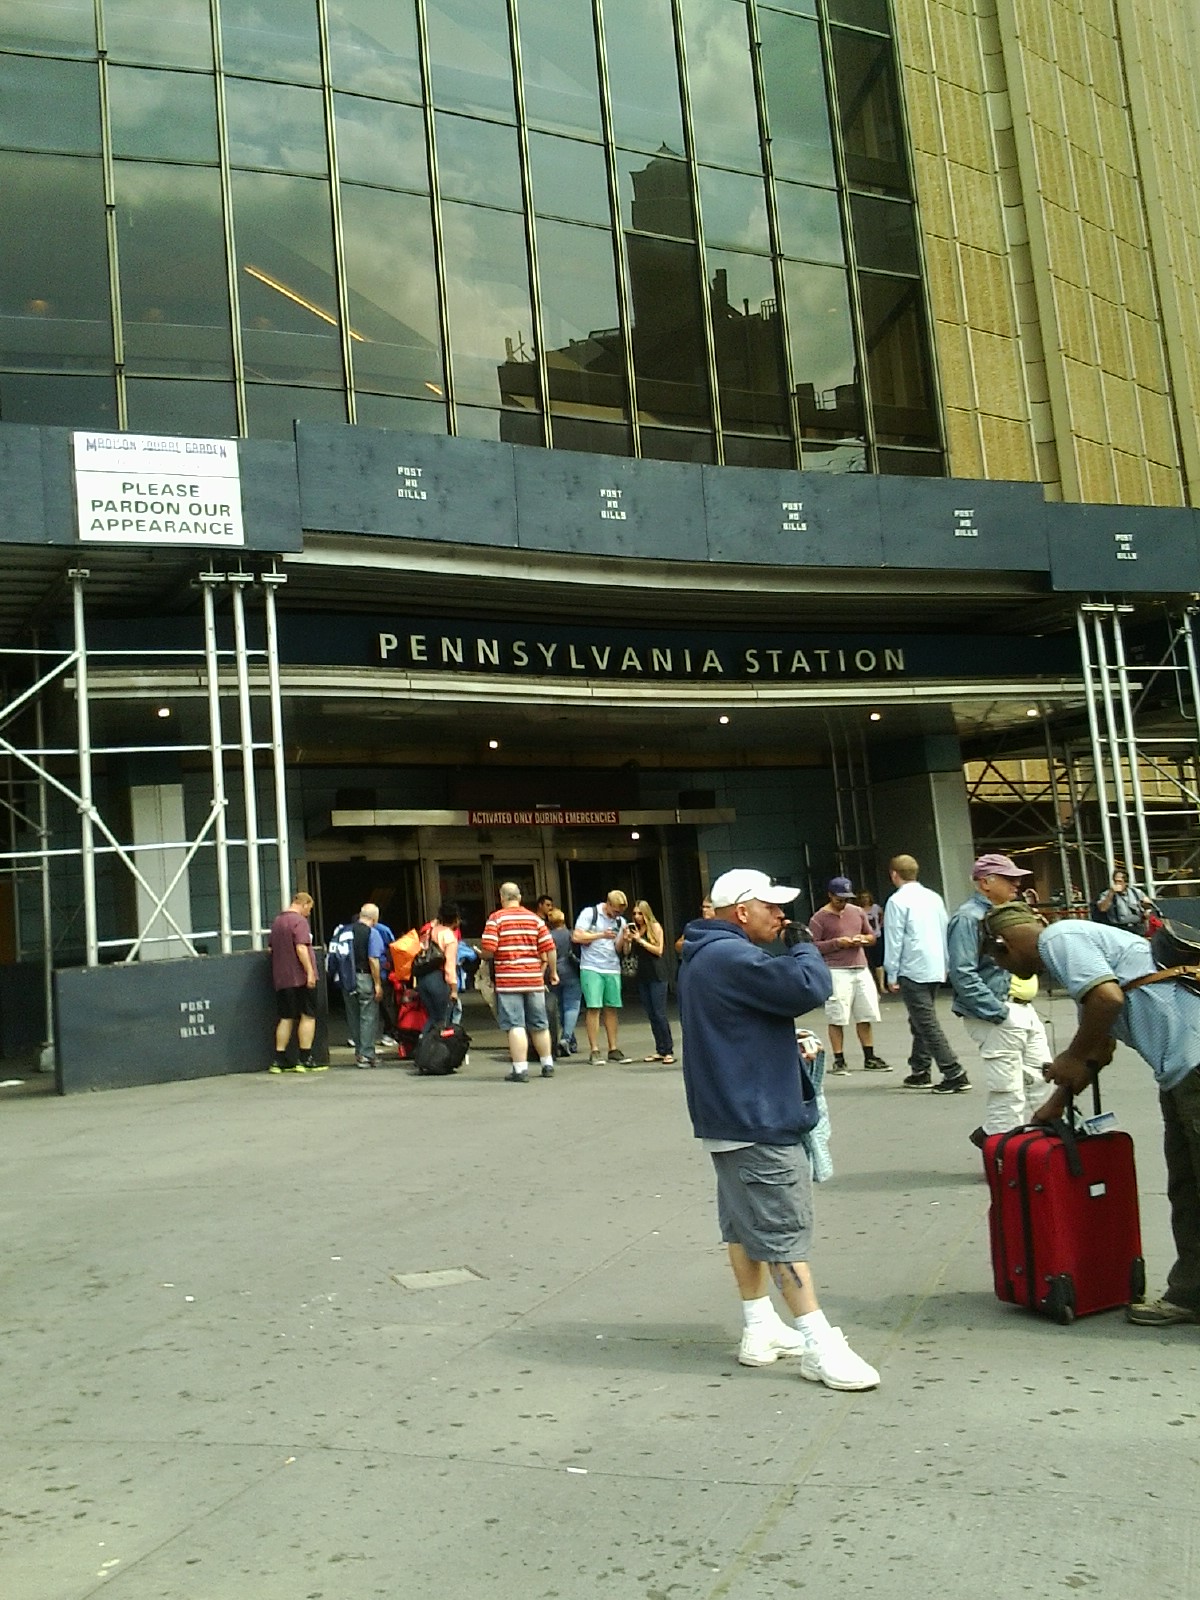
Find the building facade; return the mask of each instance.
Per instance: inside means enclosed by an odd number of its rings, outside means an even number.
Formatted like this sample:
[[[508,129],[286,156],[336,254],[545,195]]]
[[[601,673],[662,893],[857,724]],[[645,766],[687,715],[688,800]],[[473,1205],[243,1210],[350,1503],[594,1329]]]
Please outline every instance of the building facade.
[[[711,874],[742,858],[819,885],[837,868],[879,891],[888,854],[913,849],[952,895],[977,845],[1027,848],[1046,897],[1081,898],[1119,856],[1146,882],[1189,893],[1196,862],[1193,595],[1200,587],[1198,22],[1185,0],[59,0],[17,0],[0,12],[0,158],[8,239],[0,263],[0,621],[9,649],[7,959],[96,960],[253,943],[274,900],[298,876],[315,889],[323,926],[370,894],[406,924],[447,893],[479,920],[504,874],[575,905],[621,881],[680,921]],[[244,541],[85,525],[70,436],[239,441]],[[89,803],[114,837],[74,842]],[[44,685],[47,649],[66,664]]]

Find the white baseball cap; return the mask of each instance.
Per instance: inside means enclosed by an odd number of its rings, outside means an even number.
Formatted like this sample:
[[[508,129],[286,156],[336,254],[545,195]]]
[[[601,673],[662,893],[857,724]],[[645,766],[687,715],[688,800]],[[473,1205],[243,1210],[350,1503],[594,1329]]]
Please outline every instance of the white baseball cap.
[[[714,909],[728,908],[751,900],[757,900],[770,904],[781,906],[790,904],[800,896],[800,889],[779,884],[765,873],[751,869],[734,869],[724,873],[713,883],[710,896]]]

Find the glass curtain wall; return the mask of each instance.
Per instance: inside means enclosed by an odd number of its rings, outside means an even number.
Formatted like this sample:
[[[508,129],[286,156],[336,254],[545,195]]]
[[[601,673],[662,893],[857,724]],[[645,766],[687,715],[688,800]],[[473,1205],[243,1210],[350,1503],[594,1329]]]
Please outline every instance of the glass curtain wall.
[[[0,420],[287,438],[295,420],[333,420],[663,459],[814,470],[941,473],[940,421],[889,0],[63,0],[15,0],[0,8],[0,168],[8,246],[0,258]]]

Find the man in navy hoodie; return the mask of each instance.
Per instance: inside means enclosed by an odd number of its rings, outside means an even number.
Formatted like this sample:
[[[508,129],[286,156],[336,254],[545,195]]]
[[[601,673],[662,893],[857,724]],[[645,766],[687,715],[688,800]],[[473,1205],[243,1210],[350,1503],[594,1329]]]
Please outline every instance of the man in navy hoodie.
[[[808,1262],[812,1237],[812,1185],[810,1164],[800,1139],[815,1121],[815,1105],[807,1098],[799,1067],[794,1018],[829,999],[832,981],[823,959],[811,944],[796,943],[779,955],[767,952],[787,926],[782,908],[798,898],[798,889],[775,884],[764,872],[737,868],[720,876],[712,887],[713,918],[694,921],[685,929],[679,990],[685,1088],[694,1131],[712,1157],[717,1179],[719,1223],[743,1305],[744,1328],[738,1359],[747,1366],[770,1365],[781,1356],[798,1356],[803,1377],[843,1391],[877,1387],[880,1374],[852,1351],[840,1329],[831,1327],[819,1306]],[[772,1277],[795,1321],[791,1328],[779,1316],[768,1293]]]

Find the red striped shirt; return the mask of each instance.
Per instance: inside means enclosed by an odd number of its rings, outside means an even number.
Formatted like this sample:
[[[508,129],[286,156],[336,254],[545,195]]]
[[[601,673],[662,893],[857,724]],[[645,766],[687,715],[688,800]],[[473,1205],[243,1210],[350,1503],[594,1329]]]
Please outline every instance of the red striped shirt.
[[[533,911],[519,906],[508,906],[493,912],[486,923],[481,942],[483,955],[493,959],[494,984],[497,991],[528,991],[543,989],[545,981],[542,956],[552,954],[554,947],[548,928]]]

